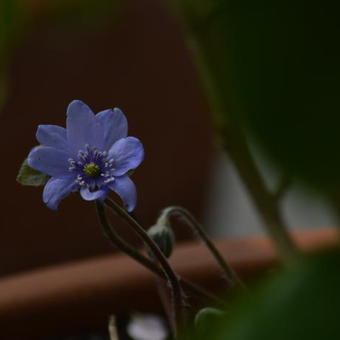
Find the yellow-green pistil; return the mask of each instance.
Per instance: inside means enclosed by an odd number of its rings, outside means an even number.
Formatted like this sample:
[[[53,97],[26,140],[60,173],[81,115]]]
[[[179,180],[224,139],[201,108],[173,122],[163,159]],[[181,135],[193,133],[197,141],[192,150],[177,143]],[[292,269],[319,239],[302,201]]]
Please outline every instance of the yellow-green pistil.
[[[100,168],[99,167],[96,163],[92,162],[87,164],[83,167],[83,172],[84,170],[85,174],[91,177],[95,177],[99,176],[100,172]]]

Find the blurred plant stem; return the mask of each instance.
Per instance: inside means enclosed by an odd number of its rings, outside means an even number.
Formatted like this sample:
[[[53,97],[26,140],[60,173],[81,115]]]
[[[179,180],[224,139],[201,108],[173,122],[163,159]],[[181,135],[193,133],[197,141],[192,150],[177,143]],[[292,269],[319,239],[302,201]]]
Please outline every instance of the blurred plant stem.
[[[291,177],[285,174],[282,174],[275,192],[273,192],[273,196],[274,198],[277,202],[278,205],[280,202],[284,197],[287,192],[290,188],[293,182]]]
[[[297,250],[288,231],[287,227],[283,221],[279,205],[279,201],[274,194],[269,191],[259,171],[251,154],[244,135],[241,130],[237,131],[237,126],[224,131],[225,137],[223,145],[233,162],[259,214],[262,218],[266,230],[280,253],[282,260],[286,262],[292,260],[297,254]]]
[[[253,201],[256,208],[263,221],[265,229],[277,248],[283,261],[287,262],[296,257],[298,252],[289,234],[287,227],[282,218],[278,202],[274,194],[269,191],[256,165],[247,143],[244,127],[239,123],[237,98],[230,83],[230,71],[228,61],[230,54],[227,43],[228,27],[222,14],[222,10],[228,10],[224,1],[203,1],[197,4],[189,0],[174,0],[174,4],[182,15],[187,35],[187,40],[192,51],[194,58],[202,77],[203,84],[206,89],[211,108],[213,113],[223,148],[228,153],[236,168],[240,177]]]
[[[170,220],[170,216],[178,216],[183,218],[191,228],[194,233],[198,235],[205,244],[214,257],[226,276],[226,280],[231,287],[238,286],[244,287],[242,282],[231,266],[228,264],[209,237],[201,225],[189,211],[181,207],[177,206],[171,206],[164,209],[158,219],[156,225],[165,225],[171,227]]]
[[[151,239],[147,233],[143,228],[126,210],[110,199],[106,199],[105,204],[113,211],[119,216],[127,222],[127,223],[141,239],[150,249],[153,253],[159,264],[164,273],[169,285],[171,293],[172,305],[173,310],[172,311],[173,316],[172,317],[173,326],[175,333],[178,328],[184,327],[185,323],[185,313],[184,309],[185,305],[185,296],[181,286],[180,279],[171,266],[164,255],[155,242]]]

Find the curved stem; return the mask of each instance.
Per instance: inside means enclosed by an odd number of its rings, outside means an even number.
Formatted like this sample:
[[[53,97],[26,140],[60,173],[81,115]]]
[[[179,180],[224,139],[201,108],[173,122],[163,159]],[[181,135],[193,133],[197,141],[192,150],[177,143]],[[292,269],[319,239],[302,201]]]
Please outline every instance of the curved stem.
[[[96,206],[99,219],[102,228],[105,235],[109,240],[112,245],[122,251],[156,275],[162,279],[166,280],[164,273],[154,262],[147,257],[137,251],[123,240],[114,230],[110,224],[107,218],[104,205],[98,201],[96,201]],[[222,303],[219,299],[211,294],[200,287],[184,279],[179,277],[181,283],[184,289],[199,297],[209,300],[216,303]]]
[[[241,286],[245,286],[242,282],[231,266],[227,263],[207,234],[204,230],[202,226],[189,211],[184,208],[177,206],[170,206],[172,207],[165,208],[158,219],[157,224],[162,224],[167,225],[169,222],[169,217],[173,215],[184,217],[188,224],[192,229],[194,233],[198,235],[202,240],[210,251],[225,274],[228,282],[232,286],[240,285]]]
[[[178,277],[157,245],[148,235],[144,229],[139,224],[135,219],[130,216],[128,212],[113,201],[107,198],[104,203],[115,212],[127,222],[133,229],[136,233],[149,247],[157,259],[165,274],[167,278],[171,288],[171,292],[173,305],[174,319],[176,321],[176,325],[182,326],[184,322],[184,313],[183,309],[184,305],[184,296],[180,282]]]
[[[154,273],[162,278],[165,278],[163,271],[150,260],[135,250],[117,235],[114,230],[109,223],[105,212],[105,208],[103,204],[96,200],[96,205],[97,211],[102,228],[106,237],[110,240],[111,244],[131,257]]]

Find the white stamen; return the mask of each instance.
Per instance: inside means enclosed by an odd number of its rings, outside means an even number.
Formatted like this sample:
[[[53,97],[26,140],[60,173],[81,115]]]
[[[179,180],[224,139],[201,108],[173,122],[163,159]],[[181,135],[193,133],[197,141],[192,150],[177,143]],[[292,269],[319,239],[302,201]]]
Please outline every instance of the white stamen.
[[[106,183],[106,184],[111,182],[115,180],[115,178],[113,177],[111,177],[107,179],[103,182],[105,183]]]

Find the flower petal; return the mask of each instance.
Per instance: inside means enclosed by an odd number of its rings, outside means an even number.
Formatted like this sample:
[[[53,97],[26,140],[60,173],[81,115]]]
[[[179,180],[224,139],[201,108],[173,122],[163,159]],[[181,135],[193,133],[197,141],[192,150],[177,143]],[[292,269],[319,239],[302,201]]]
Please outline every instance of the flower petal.
[[[37,130],[36,137],[40,144],[46,146],[50,146],[58,149],[67,150],[67,144],[66,129],[62,127],[54,125],[39,125]]]
[[[110,189],[117,193],[121,198],[126,206],[126,208],[129,212],[135,209],[137,197],[136,188],[132,180],[127,176],[121,176],[123,177],[118,177],[112,182],[108,185]]]
[[[103,200],[105,199],[107,194],[107,190],[105,189],[100,189],[96,191],[91,192],[88,187],[84,186],[80,189],[80,193],[83,199],[89,201],[100,199],[98,200]]]
[[[68,161],[69,155],[65,151],[57,149],[52,147],[46,146],[39,146],[32,149],[28,156],[28,165],[34,169],[53,177],[61,177],[69,175],[69,171],[68,169],[69,165]]]
[[[75,189],[76,185],[75,181],[73,176],[70,176],[62,178],[57,178],[53,177],[47,182],[44,188],[43,195],[43,201],[49,208],[53,210],[57,210],[59,204],[62,199]]]
[[[96,126],[96,141],[95,145],[99,150],[104,151],[109,150],[113,143],[122,138],[127,136],[128,129],[128,125],[127,120],[123,112],[119,108],[115,108],[102,111],[96,114],[95,118]]]
[[[67,119],[66,123],[67,129],[67,138],[69,146],[75,155],[80,150],[85,150],[85,144],[93,145],[95,138],[95,117],[92,111],[86,104],[79,100],[73,100],[69,105],[67,111]]]
[[[119,140],[115,143],[113,145],[109,151],[108,155],[108,159],[114,158],[114,166],[115,170],[112,172],[114,176],[120,176],[125,174],[129,170],[137,168],[142,161],[144,157],[144,149],[142,144],[137,138],[133,137],[127,137]]]

